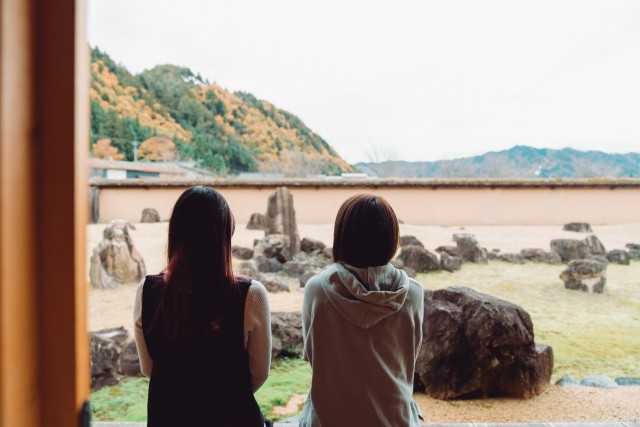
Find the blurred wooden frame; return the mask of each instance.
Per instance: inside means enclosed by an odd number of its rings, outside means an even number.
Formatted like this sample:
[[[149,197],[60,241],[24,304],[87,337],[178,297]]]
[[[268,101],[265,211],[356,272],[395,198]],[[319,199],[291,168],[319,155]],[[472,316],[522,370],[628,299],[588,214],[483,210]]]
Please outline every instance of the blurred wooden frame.
[[[86,158],[89,130],[89,50],[85,31],[86,17],[85,0],[0,0],[0,427],[78,426],[80,412],[89,392],[89,365],[86,308],[85,228],[87,220],[87,187]]]

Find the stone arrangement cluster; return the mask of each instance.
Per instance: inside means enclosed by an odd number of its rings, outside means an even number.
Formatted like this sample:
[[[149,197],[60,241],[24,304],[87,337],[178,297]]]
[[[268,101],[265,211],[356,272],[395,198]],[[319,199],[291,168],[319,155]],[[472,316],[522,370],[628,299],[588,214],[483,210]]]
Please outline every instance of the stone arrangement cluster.
[[[425,292],[425,320],[423,332],[424,345],[417,361],[414,388],[439,399],[503,396],[529,398],[539,393],[549,383],[553,369],[553,351],[550,346],[535,342],[531,317],[522,307],[462,286],[453,286],[445,289]],[[526,248],[517,253],[506,253],[481,247],[474,235],[466,233],[453,234],[452,239],[455,245],[439,246],[432,254],[416,236],[400,236],[400,254],[390,262],[410,276],[440,270],[455,272],[466,262],[486,264],[494,259],[521,265],[529,261],[556,264],[568,264],[560,276],[566,288],[594,292],[604,292],[607,263],[629,264],[630,259],[640,259],[640,244],[628,243],[625,248],[607,251],[587,223],[564,224],[564,230],[589,234],[583,239],[553,239],[549,251],[537,248]],[[252,248],[233,246],[233,255],[239,263],[236,273],[261,281],[269,292],[291,292],[288,283],[297,282],[302,289],[308,279],[333,262],[332,250],[320,241],[309,238],[300,239],[295,217],[292,194],[282,186],[269,196],[266,213],[254,213],[246,228],[264,231],[265,237],[255,240]],[[145,274],[143,261],[133,245],[129,232],[134,227],[126,221],[114,220],[104,230],[104,240],[95,248],[91,261],[91,282],[94,287],[112,287],[117,284],[139,281]],[[122,376],[141,375],[134,341],[129,339],[126,329],[119,327],[90,333],[92,388],[116,384]],[[275,312],[270,315],[273,340],[272,359],[301,357],[303,352],[302,321],[300,312]],[[579,383],[569,377],[563,377],[556,383],[565,387],[578,386],[615,387],[619,385],[639,385],[639,378],[619,378],[614,381],[607,377],[589,375]],[[159,221],[159,215],[151,210],[144,210],[143,222]]]
[[[264,230],[265,237],[254,242],[253,248],[248,248],[236,246],[232,248],[234,258],[240,259],[240,268],[235,271],[239,274],[257,280],[263,283],[269,292],[290,292],[288,283],[295,279],[302,289],[309,278],[318,273],[332,261],[332,252],[323,242],[309,238],[300,239],[296,221],[292,195],[286,187],[278,187],[274,193],[269,196],[266,214],[254,213],[247,225],[247,229]]]

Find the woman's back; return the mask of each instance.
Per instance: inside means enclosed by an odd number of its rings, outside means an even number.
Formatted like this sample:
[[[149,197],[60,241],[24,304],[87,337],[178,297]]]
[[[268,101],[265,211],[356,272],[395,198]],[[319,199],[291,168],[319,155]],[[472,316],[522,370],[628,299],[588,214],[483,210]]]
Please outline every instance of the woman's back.
[[[142,301],[142,324],[146,346],[153,362],[148,401],[148,426],[206,426],[221,425],[256,426],[261,425],[262,417],[252,391],[248,360],[243,338],[243,325],[245,298],[250,285],[250,281],[238,281],[238,292],[231,301],[215,328],[206,334],[195,331],[190,335],[173,338],[168,338],[153,320],[165,286],[163,275],[147,276],[144,286]]]
[[[338,263],[313,278],[306,284],[303,311],[305,342],[305,357],[310,361],[314,373],[308,402],[303,411],[301,425],[346,426],[353,425],[384,426],[417,425],[419,412],[412,399],[413,371],[422,336],[423,300],[422,288],[390,264],[366,269],[348,268]]]

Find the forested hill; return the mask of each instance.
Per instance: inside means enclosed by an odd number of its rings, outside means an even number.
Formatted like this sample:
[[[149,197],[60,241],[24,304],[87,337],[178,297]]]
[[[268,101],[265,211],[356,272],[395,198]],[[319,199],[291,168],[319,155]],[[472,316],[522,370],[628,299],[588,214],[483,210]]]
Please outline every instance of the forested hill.
[[[374,176],[388,177],[463,178],[554,178],[640,177],[640,153],[612,154],[596,151],[581,151],[568,148],[559,150],[519,146],[515,146],[507,150],[486,153],[478,156],[449,160],[426,162],[389,161],[376,163],[359,163],[354,166],[360,170]]]
[[[245,92],[232,93],[194,73],[187,68],[173,65],[160,65],[135,75],[96,48],[92,48],[91,69],[91,120],[90,149],[94,157],[133,160],[133,141],[141,142],[137,152],[139,159],[151,161],[158,160],[197,160],[200,166],[221,175],[244,171],[281,172],[291,176],[302,176],[321,173],[332,175],[353,170],[327,142],[308,128],[299,118]]]

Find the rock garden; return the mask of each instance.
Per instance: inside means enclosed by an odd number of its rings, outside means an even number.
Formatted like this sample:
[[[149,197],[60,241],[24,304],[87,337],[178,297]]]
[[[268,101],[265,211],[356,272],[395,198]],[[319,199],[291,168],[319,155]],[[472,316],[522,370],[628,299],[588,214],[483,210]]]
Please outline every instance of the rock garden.
[[[420,282],[425,289],[425,341],[416,369],[416,399],[425,412],[438,408],[438,402],[469,402],[479,398],[545,399],[551,390],[628,388],[640,396],[640,343],[640,289],[637,278],[640,271],[640,234],[632,234],[625,243],[618,234],[611,248],[607,248],[597,235],[607,229],[582,222],[543,228],[547,246],[529,230],[522,237],[510,236],[511,244],[495,246],[495,237],[484,239],[487,229],[422,227],[401,225],[401,246],[392,263]],[[301,379],[297,394],[304,394],[309,381],[305,364],[297,362],[302,350],[301,321],[299,312],[305,281],[331,263],[331,224],[312,226],[296,224],[293,198],[286,188],[279,188],[270,196],[266,211],[253,214],[249,223],[237,229],[233,248],[234,272],[261,281],[271,294],[274,373],[274,385],[280,376],[292,374]],[[96,389],[115,385],[124,378],[138,375],[137,358],[132,340],[131,317],[135,285],[145,273],[159,271],[164,263],[156,244],[166,239],[166,223],[154,223],[158,218],[148,211],[139,225],[116,221],[102,227],[101,241],[97,237],[97,224],[91,255],[90,321],[92,360],[92,386]],[[287,403],[265,397],[261,405],[277,413],[277,405]],[[119,304],[121,314],[102,313],[107,303]],[[276,384],[267,394],[280,396]],[[520,249],[513,244],[522,241]]]

